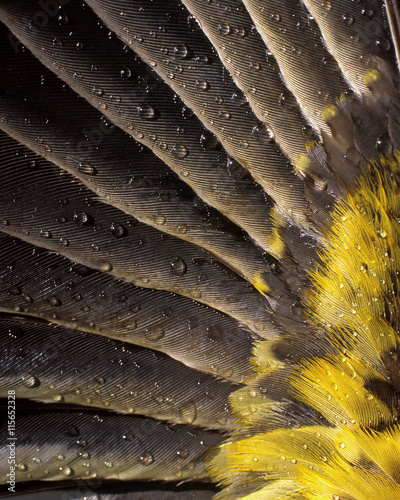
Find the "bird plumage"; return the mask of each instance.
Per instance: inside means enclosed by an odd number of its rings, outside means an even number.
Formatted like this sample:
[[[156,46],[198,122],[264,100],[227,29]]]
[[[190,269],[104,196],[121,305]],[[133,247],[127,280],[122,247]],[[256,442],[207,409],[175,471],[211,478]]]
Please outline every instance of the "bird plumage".
[[[0,1],[1,82],[0,87],[0,298],[3,374],[0,380],[0,397],[16,394],[16,457],[12,465],[19,493],[68,485],[57,492],[77,498],[94,491],[106,499],[136,498],[139,493],[154,498],[211,498],[277,498],[354,500],[398,497],[400,487],[399,464],[398,261],[400,208],[398,204],[400,123],[398,89],[399,14],[397,2],[293,0],[159,0]],[[10,466],[6,449],[1,455],[0,466],[5,494]],[[6,421],[1,431],[5,442],[10,431]],[[85,494],[76,490],[82,482],[87,486]]]

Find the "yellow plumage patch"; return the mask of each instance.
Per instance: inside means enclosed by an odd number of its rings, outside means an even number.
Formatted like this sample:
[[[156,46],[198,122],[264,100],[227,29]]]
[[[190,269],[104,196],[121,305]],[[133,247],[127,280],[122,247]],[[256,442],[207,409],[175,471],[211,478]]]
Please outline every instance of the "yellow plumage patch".
[[[311,273],[312,285],[304,309],[309,320],[326,344],[318,355],[300,358],[297,362],[283,362],[274,354],[278,340],[257,342],[252,360],[257,377],[250,387],[244,387],[231,396],[231,403],[244,430],[222,446],[210,465],[211,473],[224,485],[231,485],[220,494],[219,498],[235,498],[235,485],[243,484],[241,497],[249,500],[260,499],[365,500],[372,498],[371,487],[373,482],[373,496],[387,500],[400,498],[400,440],[398,391],[400,378],[397,357],[399,346],[399,305],[398,300],[400,263],[400,197],[399,156],[371,165],[367,176],[359,179],[357,185],[335,209],[330,227],[324,235],[325,248],[321,253],[319,266]],[[289,407],[297,404],[300,412],[307,407],[315,425],[292,426],[283,416]],[[280,401],[270,396],[266,387],[279,387]],[[297,343],[306,342],[299,333]]]

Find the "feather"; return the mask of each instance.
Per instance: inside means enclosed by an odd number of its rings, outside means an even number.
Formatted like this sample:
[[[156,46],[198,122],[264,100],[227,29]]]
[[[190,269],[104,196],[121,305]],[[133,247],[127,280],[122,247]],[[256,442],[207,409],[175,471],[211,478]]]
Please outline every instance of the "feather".
[[[10,412],[0,430],[4,442],[15,432],[15,458],[10,447],[3,447],[0,458],[0,496],[90,498],[168,498],[361,500],[398,498],[400,485],[399,438],[399,192],[400,179],[399,20],[397,4],[391,0],[368,1],[258,0],[136,0],[0,1],[0,336],[2,340],[0,391],[2,408]]]

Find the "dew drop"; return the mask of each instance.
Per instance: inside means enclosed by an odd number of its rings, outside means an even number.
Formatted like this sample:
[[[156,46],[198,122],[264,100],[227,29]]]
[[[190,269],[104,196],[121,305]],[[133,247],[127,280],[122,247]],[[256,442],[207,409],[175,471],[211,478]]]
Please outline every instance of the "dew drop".
[[[61,301],[56,296],[52,296],[49,300],[50,305],[56,307],[61,306]]]
[[[173,54],[176,58],[180,59],[184,59],[188,57],[189,51],[188,47],[184,44],[177,44],[173,49]]]
[[[140,456],[140,459],[139,459],[142,465],[147,466],[151,465],[154,461],[154,457],[150,453],[146,452]]]
[[[118,239],[123,237],[127,235],[127,231],[125,227],[122,224],[118,223],[112,223],[110,227],[111,233],[114,238]]]
[[[98,263],[98,267],[100,271],[107,272],[111,272],[113,268],[112,269],[112,264],[108,261],[104,260],[100,260]]]
[[[59,241],[62,246],[66,247],[70,246],[68,245],[70,244],[68,239],[64,238],[60,238],[60,240]]]
[[[170,262],[171,270],[172,274],[178,276],[182,276],[186,273],[187,269],[187,265],[183,259],[179,257],[174,257]]]
[[[166,217],[164,215],[160,214],[157,214],[154,219],[156,224],[163,225],[166,223]]]
[[[210,86],[208,82],[204,80],[196,80],[195,83],[196,87],[200,90],[205,91],[209,90]]]
[[[138,112],[139,116],[142,120],[154,120],[156,117],[156,111],[154,107],[147,103],[143,103],[143,104],[137,107]]]
[[[120,71],[120,75],[123,80],[127,80],[128,79],[132,76],[132,72],[130,68],[126,66],[124,66]]]
[[[223,119],[227,120],[231,118],[231,113],[227,112],[229,111],[224,110],[220,110],[218,113],[219,117],[221,117]]]
[[[40,380],[36,377],[32,375],[30,375],[22,377],[22,383],[25,387],[30,388],[35,388],[39,386],[40,384]]]
[[[351,26],[354,22],[354,18],[351,14],[347,13],[345,14],[343,14],[341,20],[342,18],[342,23],[346,26]]]
[[[70,467],[64,467],[66,468],[62,468],[63,475],[69,477],[74,475],[74,470]]]
[[[179,407],[179,413],[182,425],[183,424],[193,424],[197,417],[197,409],[196,405],[193,401],[189,401]]]
[[[225,36],[231,33],[231,28],[228,24],[224,23],[220,23],[218,26],[218,30],[221,34]]]
[[[50,231],[46,230],[41,230],[39,233],[39,235],[41,238],[48,239],[52,238],[52,233]]]
[[[79,163],[77,171],[85,175],[91,176],[96,175],[97,171],[95,167],[94,167],[89,163]]]
[[[260,144],[268,144],[274,140],[274,134],[272,130],[264,124],[259,124],[252,129],[252,134]]]
[[[83,210],[82,212],[74,212],[73,216],[73,220],[79,225],[84,226],[89,226],[94,224],[94,220],[92,216]]]
[[[152,342],[156,342],[162,339],[165,335],[165,330],[160,326],[155,326],[145,330],[145,335],[148,340]]]
[[[177,158],[182,159],[187,157],[189,153],[188,149],[183,145],[181,144],[175,144],[171,150],[171,153]]]

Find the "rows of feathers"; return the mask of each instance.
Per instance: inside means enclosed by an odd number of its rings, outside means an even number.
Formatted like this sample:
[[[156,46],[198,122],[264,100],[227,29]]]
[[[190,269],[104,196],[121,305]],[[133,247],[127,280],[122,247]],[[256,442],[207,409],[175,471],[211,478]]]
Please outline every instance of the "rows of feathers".
[[[0,269],[2,444],[10,434],[6,413],[9,390],[16,393],[16,487],[21,499],[142,499],[209,498],[357,500],[400,497],[399,346],[400,177],[399,172],[400,126],[399,75],[396,61],[400,49],[398,3],[390,0],[85,0],[0,0]],[[1,495],[9,495],[10,447],[0,450]]]

